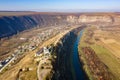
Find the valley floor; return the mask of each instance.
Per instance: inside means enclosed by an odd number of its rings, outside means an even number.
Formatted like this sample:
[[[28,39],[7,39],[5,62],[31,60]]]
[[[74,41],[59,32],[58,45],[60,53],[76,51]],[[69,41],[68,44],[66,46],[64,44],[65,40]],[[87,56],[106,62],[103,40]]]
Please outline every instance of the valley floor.
[[[16,59],[6,67],[5,68],[0,74],[0,80],[15,80],[21,78],[19,79],[26,80],[37,80],[38,77],[39,80],[42,79],[42,80],[45,79],[47,76],[49,72],[50,74],[50,72],[52,68],[50,69],[41,69],[41,65],[42,65],[40,61],[39,63],[39,59],[36,63],[36,59],[35,54],[42,48],[47,46],[51,44],[56,44],[59,40],[64,35],[68,32],[75,28],[76,27],[64,27],[64,30],[63,27],[55,27],[57,28],[52,28],[44,29],[44,27],[42,31],[42,29],[35,34],[37,35],[32,34],[31,33],[32,37],[30,35],[29,40],[30,41],[23,43],[25,44],[19,44],[19,46],[23,46],[22,47],[27,45],[28,43],[29,45],[29,46],[33,44],[35,48],[31,50],[23,51],[25,52],[20,51],[20,54],[16,53],[15,57]],[[39,37],[42,37],[39,35],[45,34],[43,35],[46,37],[41,41]],[[45,59],[41,60],[47,62],[46,59],[44,60]],[[51,62],[50,61],[49,65],[52,66]],[[39,57],[41,59],[44,57],[41,57],[43,56]],[[33,43],[33,42],[37,42],[38,43]],[[23,48],[21,49],[20,50],[21,50],[25,49]],[[47,30],[47,34],[45,33]],[[49,57],[49,59],[53,59],[51,58]],[[3,60],[5,59],[4,57]],[[37,70],[40,69],[42,70]],[[19,47],[18,50],[19,51]],[[11,55],[10,53],[9,55]]]
[[[113,80],[120,80],[120,51],[119,53],[120,49],[120,41],[119,43],[120,30],[118,29],[119,27],[114,29],[114,32],[113,29],[106,28],[106,26],[101,28],[97,26],[91,25],[93,26],[88,26],[85,30],[83,34],[82,38],[79,44],[79,50],[80,54],[79,52],[80,57],[83,61],[84,65],[84,68],[89,76],[90,79],[93,80],[99,80],[97,79],[106,80],[106,79]],[[106,76],[103,76],[105,75],[106,73]],[[92,69],[93,67],[93,71]],[[103,73],[104,75],[102,75]],[[89,55],[90,54],[92,55]],[[105,71],[102,71],[103,70]]]

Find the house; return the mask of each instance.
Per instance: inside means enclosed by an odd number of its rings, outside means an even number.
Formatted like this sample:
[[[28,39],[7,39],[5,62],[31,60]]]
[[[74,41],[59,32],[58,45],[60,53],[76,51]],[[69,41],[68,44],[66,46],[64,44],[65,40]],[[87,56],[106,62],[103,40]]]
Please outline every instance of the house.
[[[14,55],[16,54],[12,54],[12,57],[16,56]]]
[[[44,55],[50,55],[50,52],[48,48],[46,47],[43,48]]]
[[[1,62],[0,63],[0,68],[3,66]]]
[[[41,56],[41,55],[43,52],[43,48],[40,49],[40,50],[36,52],[35,57],[37,56]]]
[[[20,40],[26,40],[26,38],[21,37]]]
[[[5,61],[6,63],[9,62],[9,59],[6,59]]]

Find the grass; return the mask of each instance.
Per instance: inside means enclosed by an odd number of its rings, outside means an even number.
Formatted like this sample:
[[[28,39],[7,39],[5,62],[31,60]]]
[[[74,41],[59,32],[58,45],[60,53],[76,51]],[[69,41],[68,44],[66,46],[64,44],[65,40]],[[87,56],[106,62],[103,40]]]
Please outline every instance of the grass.
[[[97,54],[101,61],[106,64],[106,65],[115,77],[119,80],[120,80],[119,76],[120,74],[120,63],[117,61],[115,56],[113,56],[111,52],[105,48],[101,46],[97,45],[92,45],[94,46],[91,46]]]
[[[96,54],[103,63],[107,66],[109,71],[114,75],[115,79],[116,80],[120,80],[120,76],[119,78],[120,72],[120,64],[118,60],[116,58],[110,51],[111,50],[106,49],[105,47],[100,44],[98,44],[94,41],[94,37],[93,36],[88,40],[94,42],[94,44],[89,44],[85,42],[86,38],[89,37],[88,34],[88,30],[92,30],[90,29],[94,30],[96,28],[92,27],[89,27],[85,29],[83,33],[83,35],[79,44],[79,48],[80,56],[84,64],[84,68],[87,74],[90,79],[90,80],[94,80],[93,79],[92,75],[87,65],[87,60],[86,62],[85,56],[81,49],[83,47],[89,46],[90,47],[96,52]]]
[[[84,64],[83,68],[88,76],[89,78],[89,80],[93,80],[92,74],[91,73],[88,67],[87,62],[87,61],[83,52],[82,51],[82,47],[84,47],[88,45],[84,42],[85,38],[85,34],[87,33],[84,33],[88,30],[85,29],[82,36],[78,47],[80,58]]]
[[[21,73],[20,78],[22,80],[34,80],[32,79],[37,80],[37,79],[36,75],[37,77],[36,68],[35,70],[23,72]]]

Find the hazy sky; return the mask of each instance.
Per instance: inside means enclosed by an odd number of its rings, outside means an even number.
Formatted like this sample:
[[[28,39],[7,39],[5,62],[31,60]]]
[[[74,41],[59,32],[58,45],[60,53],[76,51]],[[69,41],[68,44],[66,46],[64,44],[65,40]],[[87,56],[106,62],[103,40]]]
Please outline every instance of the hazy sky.
[[[59,10],[63,11],[66,10],[70,11],[68,10],[82,10],[84,9],[89,10],[87,9],[94,10],[92,9],[97,10],[120,10],[120,0],[0,0],[0,10],[40,10],[38,11],[42,10],[45,11],[49,10],[48,11],[56,10],[60,11]]]

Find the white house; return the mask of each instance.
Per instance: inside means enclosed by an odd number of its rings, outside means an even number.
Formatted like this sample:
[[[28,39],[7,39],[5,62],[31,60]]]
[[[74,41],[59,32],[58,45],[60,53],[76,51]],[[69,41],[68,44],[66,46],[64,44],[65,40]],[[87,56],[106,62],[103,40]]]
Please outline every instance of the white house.
[[[45,48],[44,46],[43,51],[45,55],[47,54],[50,55],[50,52],[48,48],[46,47]]]
[[[0,62],[0,68],[3,66]]]

